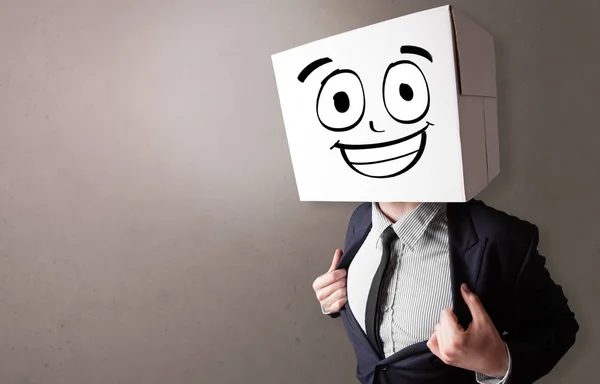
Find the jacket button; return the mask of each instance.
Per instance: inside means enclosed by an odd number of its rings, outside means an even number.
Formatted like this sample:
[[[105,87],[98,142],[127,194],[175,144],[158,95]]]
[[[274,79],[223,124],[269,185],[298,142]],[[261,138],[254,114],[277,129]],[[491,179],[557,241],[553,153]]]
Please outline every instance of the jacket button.
[[[383,365],[382,367],[381,365],[381,370],[384,371],[386,371],[388,367],[387,365]]]

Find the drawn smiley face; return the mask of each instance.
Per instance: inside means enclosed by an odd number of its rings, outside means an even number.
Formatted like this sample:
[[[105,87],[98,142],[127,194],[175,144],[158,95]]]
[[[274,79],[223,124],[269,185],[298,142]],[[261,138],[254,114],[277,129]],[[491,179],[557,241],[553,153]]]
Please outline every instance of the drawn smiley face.
[[[403,59],[389,65],[383,75],[382,94],[383,103],[390,118],[401,127],[412,127],[410,134],[402,135],[402,129],[398,130],[398,138],[386,141],[376,141],[376,135],[373,143],[349,143],[338,140],[329,149],[339,149],[342,158],[351,169],[361,175],[372,178],[390,178],[398,176],[408,171],[416,165],[424,153],[427,141],[427,129],[435,124],[425,120],[430,108],[430,92],[428,82],[421,68],[414,61]],[[336,69],[323,79],[316,100],[316,114],[321,125],[328,130],[343,133],[359,126],[365,116],[367,104],[362,80],[357,73],[349,69]],[[311,73],[322,66],[333,62],[330,58],[321,58],[310,63],[298,76],[299,82],[304,82]],[[416,55],[433,63],[433,58],[427,50],[414,46],[401,46],[401,54]],[[368,124],[371,131],[377,134],[385,131],[371,119]],[[415,124],[420,124],[415,131]]]

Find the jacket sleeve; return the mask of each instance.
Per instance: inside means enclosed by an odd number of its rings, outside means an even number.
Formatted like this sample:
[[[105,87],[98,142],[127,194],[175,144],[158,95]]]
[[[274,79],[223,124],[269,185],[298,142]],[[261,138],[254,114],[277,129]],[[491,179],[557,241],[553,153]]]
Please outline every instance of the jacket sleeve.
[[[514,296],[516,304],[513,312],[515,319],[503,337],[510,351],[512,362],[512,372],[507,384],[531,383],[549,373],[575,342],[576,334],[579,328],[573,313],[570,309],[561,287],[553,282],[545,265],[545,258],[538,253],[538,229],[534,226],[528,251],[522,265],[514,287]]]

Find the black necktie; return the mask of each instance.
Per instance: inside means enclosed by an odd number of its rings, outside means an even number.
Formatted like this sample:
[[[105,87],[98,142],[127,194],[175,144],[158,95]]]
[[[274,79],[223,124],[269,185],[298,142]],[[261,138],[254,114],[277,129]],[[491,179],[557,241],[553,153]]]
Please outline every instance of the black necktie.
[[[391,225],[384,230],[381,237],[382,249],[382,256],[380,264],[374,276],[369,293],[366,307],[365,322],[367,336],[371,343],[378,352],[383,356],[383,349],[381,339],[379,335],[380,319],[380,305],[382,280],[390,259],[392,251],[392,242],[397,239],[397,235]]]

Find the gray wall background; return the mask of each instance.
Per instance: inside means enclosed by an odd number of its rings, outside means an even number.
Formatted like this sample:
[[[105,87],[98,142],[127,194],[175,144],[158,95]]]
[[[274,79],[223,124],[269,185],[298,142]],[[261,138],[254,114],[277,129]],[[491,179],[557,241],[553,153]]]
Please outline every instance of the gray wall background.
[[[352,204],[315,204],[298,202],[270,61],[270,54],[340,32],[443,4],[439,1],[307,0],[208,1],[176,0],[0,0],[0,382],[14,384],[53,383],[355,383],[355,359],[340,322],[322,316],[311,288],[312,280],[328,268],[335,248],[341,246]],[[457,0],[453,3],[495,34],[497,47],[502,174],[480,197],[492,205],[539,224],[551,274],[563,287],[582,327],[577,344],[544,383],[573,383],[596,380],[600,355],[599,262],[599,134],[600,50],[598,46],[600,1]]]

